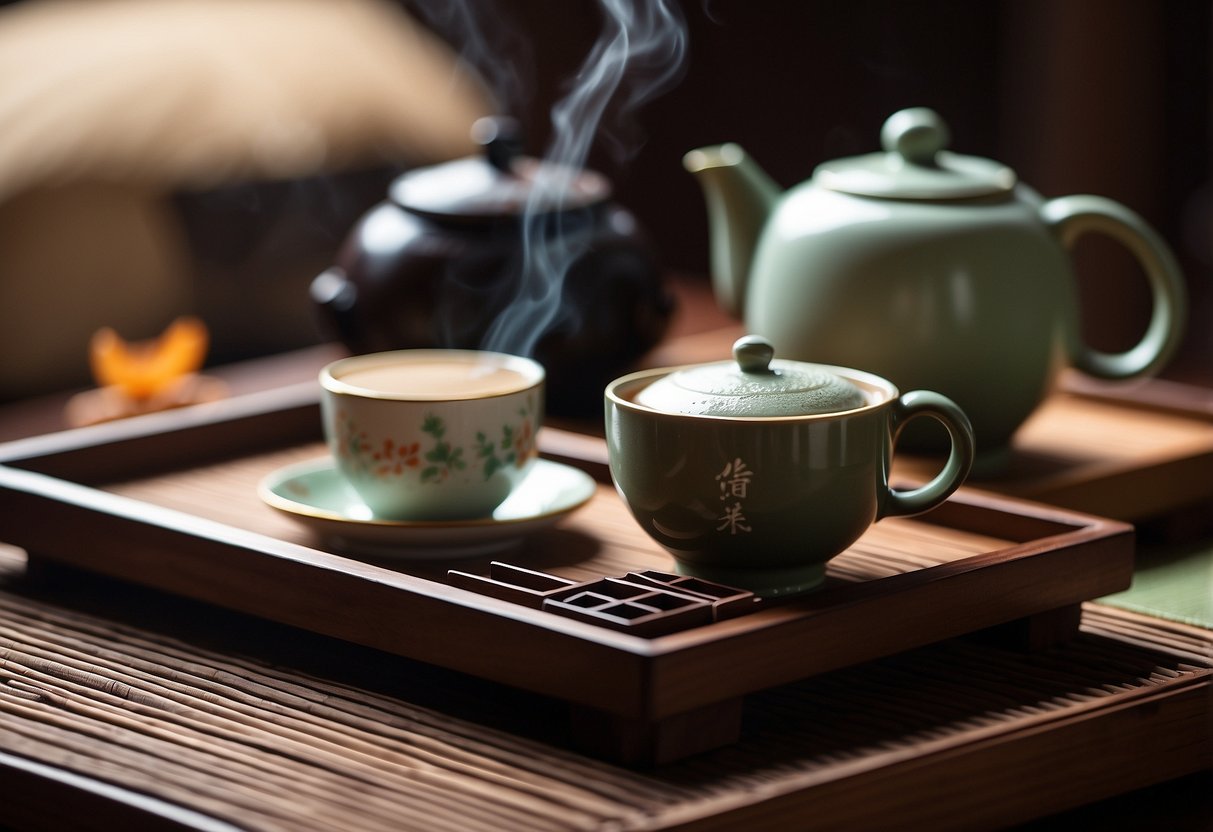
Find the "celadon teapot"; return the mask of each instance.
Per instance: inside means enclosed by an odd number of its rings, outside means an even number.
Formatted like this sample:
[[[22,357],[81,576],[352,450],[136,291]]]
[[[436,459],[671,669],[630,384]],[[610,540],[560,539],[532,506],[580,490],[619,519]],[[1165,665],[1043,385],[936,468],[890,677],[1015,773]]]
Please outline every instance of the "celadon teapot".
[[[779,353],[791,359],[854,367],[886,377],[902,389],[933,389],[953,399],[971,419],[978,445],[977,473],[996,473],[1009,460],[1011,436],[1050,391],[1059,370],[1068,365],[1097,378],[1120,379],[1153,373],[1169,359],[1179,342],[1187,305],[1182,277],[1168,246],[1137,214],[1109,199],[1085,194],[1045,200],[997,161],[948,152],[948,126],[929,108],[913,108],[894,113],[882,127],[883,152],[821,163],[810,180],[783,192],[736,143],[704,148],[686,154],[683,165],[699,179],[708,204],[714,290],[723,308],[744,319],[748,331],[764,333]],[[1085,233],[1103,233],[1124,244],[1141,265],[1152,290],[1153,312],[1141,342],[1123,353],[1109,354],[1089,348],[1079,336],[1077,292],[1068,249]],[[906,433],[906,447],[934,451],[936,435]]]

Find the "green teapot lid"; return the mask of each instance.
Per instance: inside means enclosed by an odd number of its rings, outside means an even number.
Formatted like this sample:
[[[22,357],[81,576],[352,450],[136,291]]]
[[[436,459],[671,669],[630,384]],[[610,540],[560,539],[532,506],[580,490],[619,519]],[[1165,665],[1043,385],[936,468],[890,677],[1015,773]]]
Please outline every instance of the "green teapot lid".
[[[824,163],[817,168],[814,179],[820,186],[832,190],[859,195],[899,199],[958,199],[1006,193],[1016,185],[1017,177],[1013,170],[997,162],[980,157],[955,154],[944,149],[950,140],[950,131],[940,116],[929,108],[911,108],[897,112],[886,120],[881,135],[884,152],[845,158]]]
[[[658,411],[690,415],[741,417],[795,416],[838,412],[862,407],[867,402],[858,387],[820,365],[774,359],[774,350],[770,342],[758,336],[749,335],[738,339],[733,346],[734,360],[700,365],[676,371],[660,378],[642,390],[634,399],[637,403]]]

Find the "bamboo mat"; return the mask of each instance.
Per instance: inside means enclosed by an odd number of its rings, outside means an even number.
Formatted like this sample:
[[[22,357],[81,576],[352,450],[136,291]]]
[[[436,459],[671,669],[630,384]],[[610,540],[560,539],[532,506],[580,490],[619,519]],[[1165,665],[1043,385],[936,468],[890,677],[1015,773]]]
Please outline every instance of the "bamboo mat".
[[[805,790],[821,790],[821,810],[838,805],[859,816],[873,808],[864,799],[826,800],[840,779],[938,752],[951,755],[968,743],[989,743],[1010,729],[1046,725],[1061,714],[1086,711],[1113,698],[1187,681],[1208,685],[1213,669],[1213,639],[1208,632],[1088,604],[1080,637],[1067,647],[1029,657],[960,639],[748,697],[742,741],[733,746],[652,771],[633,771],[583,757],[547,742],[560,740],[558,705],[464,677],[186,601],[111,584],[112,597],[133,613],[118,617],[93,612],[98,587],[56,587],[51,595],[21,579],[21,554],[0,548],[0,750],[111,783],[246,830],[651,830],[725,819],[740,808]],[[1020,784],[1044,810],[1066,807],[1055,772],[1039,764],[1039,781]],[[955,805],[940,805],[934,828],[958,828],[955,812],[986,800],[957,777]],[[291,668],[259,658],[269,644],[288,657]],[[306,670],[353,667],[340,681]],[[1019,805],[1005,816],[1011,821],[1032,815]],[[201,625],[207,636],[182,635]]]
[[[1198,542],[1172,545],[1156,551],[1139,552],[1131,589],[1103,598],[1100,602],[1124,609],[1213,630],[1213,540],[1205,539]]]

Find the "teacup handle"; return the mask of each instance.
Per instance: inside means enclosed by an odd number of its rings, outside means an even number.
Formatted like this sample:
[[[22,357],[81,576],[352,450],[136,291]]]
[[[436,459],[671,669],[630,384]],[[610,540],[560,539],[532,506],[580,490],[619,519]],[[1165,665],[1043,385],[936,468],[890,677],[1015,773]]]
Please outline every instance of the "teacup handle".
[[[1068,333],[1070,358],[1077,369],[1097,378],[1120,379],[1152,373],[1168,361],[1180,343],[1186,306],[1186,293],[1180,269],[1171,251],[1159,235],[1136,213],[1112,200],[1092,195],[1073,195],[1050,200],[1041,209],[1041,218],[1068,250],[1082,234],[1093,232],[1106,234],[1126,246],[1143,267],[1152,292],[1153,306],[1150,322],[1144,335],[1137,345],[1121,353],[1105,353],[1091,348],[1082,341],[1076,326]]]
[[[927,415],[937,420],[948,430],[951,442],[948,458],[942,470],[928,483],[912,490],[900,491],[889,487],[886,498],[878,514],[878,518],[919,514],[928,511],[944,501],[963,483],[973,464],[975,453],[974,434],[968,417],[950,398],[931,391],[916,390],[904,394],[892,402],[890,413],[890,428],[894,443],[902,427],[912,419]]]

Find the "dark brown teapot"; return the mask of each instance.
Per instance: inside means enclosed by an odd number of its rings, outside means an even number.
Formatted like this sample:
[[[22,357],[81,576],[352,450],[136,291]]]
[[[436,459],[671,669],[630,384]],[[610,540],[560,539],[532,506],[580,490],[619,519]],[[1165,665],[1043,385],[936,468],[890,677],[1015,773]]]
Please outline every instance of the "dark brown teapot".
[[[409,348],[482,348],[533,356],[547,368],[548,411],[562,416],[598,413],[603,386],[659,340],[667,325],[673,305],[661,283],[655,257],[632,214],[610,200],[611,186],[604,176],[590,170],[562,171],[556,187],[546,182],[541,193],[535,189],[548,164],[519,154],[516,136],[505,119],[478,121],[473,133],[485,149],[484,154],[411,171],[393,181],[388,197],[359,220],[339,251],[335,265],[313,280],[310,292],[326,323],[349,349],[357,353]],[[534,270],[562,257],[559,274],[545,275]],[[540,224],[524,234],[524,211]]]

